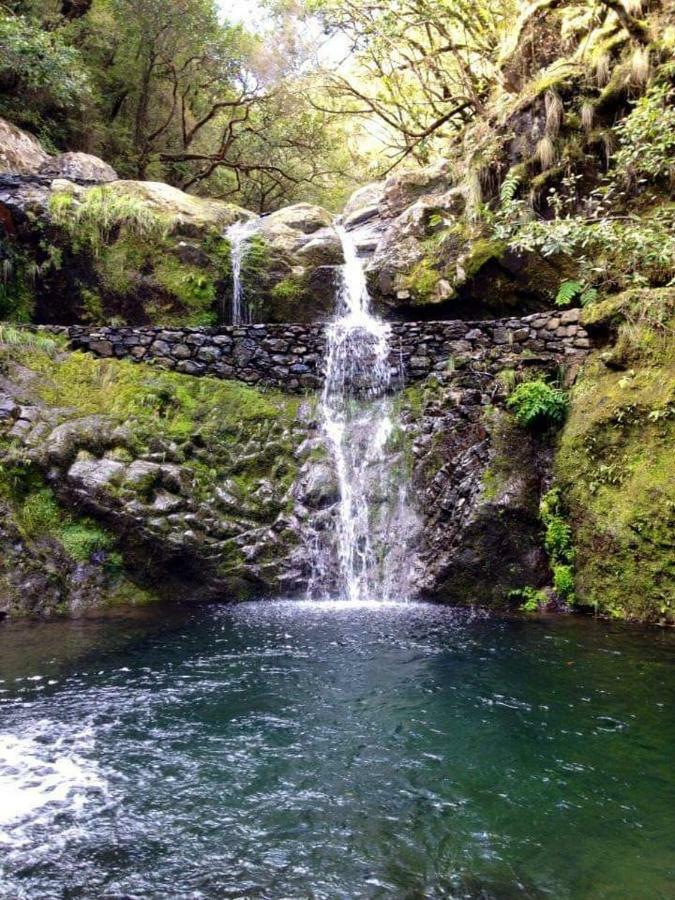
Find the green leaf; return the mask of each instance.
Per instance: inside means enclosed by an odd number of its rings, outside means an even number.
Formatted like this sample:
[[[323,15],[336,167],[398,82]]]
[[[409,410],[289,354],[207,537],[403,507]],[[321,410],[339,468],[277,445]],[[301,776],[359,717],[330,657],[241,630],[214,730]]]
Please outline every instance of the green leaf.
[[[578,281],[572,280],[567,280],[562,282],[558,290],[555,300],[556,305],[561,306],[565,306],[574,301],[583,291],[583,287]]]

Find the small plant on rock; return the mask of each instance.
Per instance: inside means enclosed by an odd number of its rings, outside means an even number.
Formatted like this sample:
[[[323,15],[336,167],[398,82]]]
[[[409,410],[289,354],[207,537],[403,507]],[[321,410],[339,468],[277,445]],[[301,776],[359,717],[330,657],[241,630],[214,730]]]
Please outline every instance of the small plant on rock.
[[[536,380],[519,384],[508,398],[506,402],[507,407],[513,412],[517,421],[521,426],[534,429],[538,429],[553,424],[559,424],[563,422],[567,411],[568,401],[564,392],[542,380]]]
[[[522,601],[519,609],[525,612],[536,612],[548,603],[548,599],[544,591],[536,589],[532,587],[527,587],[510,591],[508,595],[509,599],[518,600]]]

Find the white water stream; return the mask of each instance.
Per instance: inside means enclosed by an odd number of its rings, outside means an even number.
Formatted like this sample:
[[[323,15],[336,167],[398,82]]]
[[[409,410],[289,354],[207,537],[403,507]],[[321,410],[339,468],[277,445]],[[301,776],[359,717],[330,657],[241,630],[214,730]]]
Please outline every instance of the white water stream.
[[[252,219],[247,221],[236,222],[227,229],[226,236],[230,243],[230,251],[232,275],[232,289],[231,324],[238,325],[250,322],[250,311],[247,306],[242,279],[242,265],[246,254],[248,242],[258,227],[258,219]]]
[[[344,254],[335,320],[327,328],[328,353],[324,388],[321,399],[321,414],[324,440],[333,462],[339,486],[338,512],[333,545],[315,547],[314,572],[309,594],[327,596],[326,585],[321,583],[323,574],[332,568],[324,557],[326,553],[337,553],[338,596],[354,601],[405,599],[407,592],[406,549],[415,530],[415,518],[408,509],[406,489],[407,476],[401,471],[402,453],[395,449],[397,426],[391,394],[390,327],[372,314],[365,274],[352,239],[344,228],[338,227]]]

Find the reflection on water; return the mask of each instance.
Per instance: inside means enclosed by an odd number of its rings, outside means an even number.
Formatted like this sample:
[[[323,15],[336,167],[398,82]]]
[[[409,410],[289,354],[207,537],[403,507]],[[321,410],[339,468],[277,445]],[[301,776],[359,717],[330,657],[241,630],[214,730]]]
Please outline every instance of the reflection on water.
[[[279,603],[188,610],[153,610],[130,616],[0,628],[0,896],[4,898],[449,897],[657,898],[670,896],[675,864],[671,843],[674,792],[670,761],[675,732],[673,654],[675,635],[566,620],[532,622],[500,619],[418,604]]]

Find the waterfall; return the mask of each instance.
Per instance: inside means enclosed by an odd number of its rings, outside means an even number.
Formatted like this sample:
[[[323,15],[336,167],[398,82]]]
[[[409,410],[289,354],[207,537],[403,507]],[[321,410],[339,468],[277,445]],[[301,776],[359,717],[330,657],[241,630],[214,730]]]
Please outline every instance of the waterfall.
[[[250,311],[246,307],[244,289],[241,277],[242,265],[246,252],[249,239],[256,231],[258,227],[258,219],[252,219],[247,221],[240,221],[236,222],[228,228],[225,235],[230,243],[230,252],[232,276],[232,298],[230,319],[233,326],[250,322]]]
[[[331,456],[339,487],[339,499],[333,539],[330,546],[319,540],[314,550],[314,573],[310,587],[310,596],[327,596],[326,572],[337,569],[332,578],[341,597],[352,601],[404,599],[407,592],[406,548],[416,522],[408,507],[405,475],[402,471],[402,453],[394,448],[397,428],[394,401],[391,395],[392,371],[390,364],[390,328],[386,323],[372,315],[365,274],[352,239],[343,227],[338,227],[344,254],[335,318],[327,328],[327,358],[325,380],[320,406],[324,442]],[[336,556],[333,567],[325,554]]]

